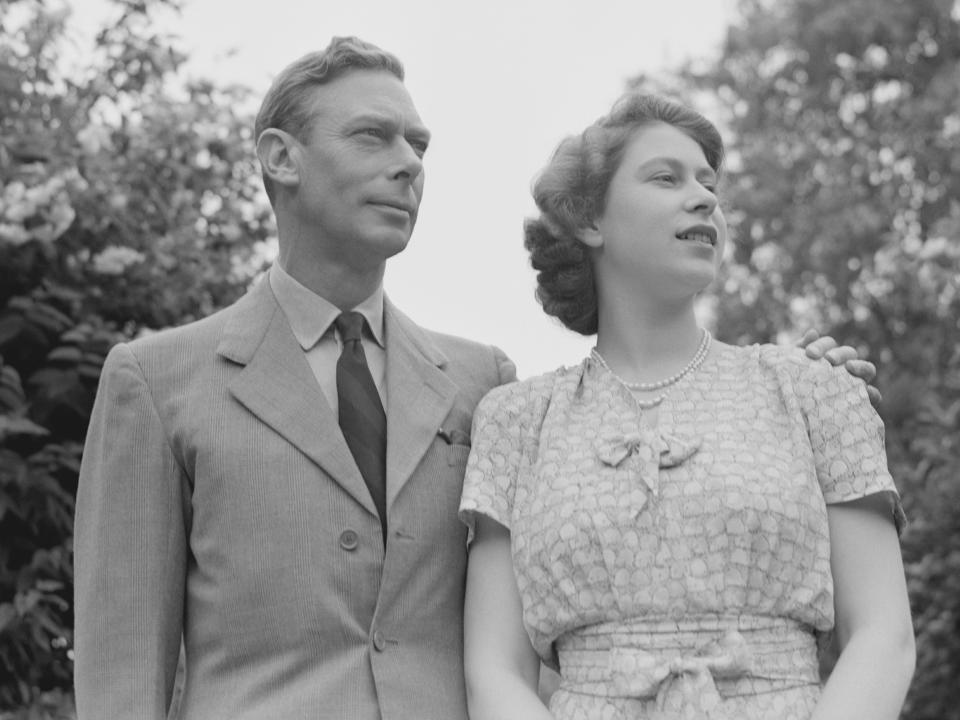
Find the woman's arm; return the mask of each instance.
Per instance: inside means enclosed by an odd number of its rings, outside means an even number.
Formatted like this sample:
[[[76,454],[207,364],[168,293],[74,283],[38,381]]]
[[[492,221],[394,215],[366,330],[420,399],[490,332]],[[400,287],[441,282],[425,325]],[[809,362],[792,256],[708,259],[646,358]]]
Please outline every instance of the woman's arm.
[[[889,518],[888,499],[882,494],[875,494],[854,501],[827,506],[831,547],[831,566],[834,583],[837,638],[839,642],[840,655],[811,720],[894,720],[898,718],[915,667],[915,645],[901,554],[895,527]]]
[[[540,662],[531,645],[522,623],[522,609],[512,565],[509,531],[497,522],[479,515],[469,555],[464,613],[465,673],[470,720],[507,720],[511,718],[526,720],[549,720],[549,713],[540,700],[537,691]]]

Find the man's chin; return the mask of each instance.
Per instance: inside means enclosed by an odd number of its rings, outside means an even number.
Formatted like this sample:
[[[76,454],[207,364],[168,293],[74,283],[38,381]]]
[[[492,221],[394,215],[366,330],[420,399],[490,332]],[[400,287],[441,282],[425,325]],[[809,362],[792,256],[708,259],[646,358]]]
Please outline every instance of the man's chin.
[[[402,252],[407,246],[410,240],[410,234],[396,231],[386,231],[388,232],[378,233],[377,237],[372,239],[371,247],[375,248],[381,256],[385,259],[392,257]]]

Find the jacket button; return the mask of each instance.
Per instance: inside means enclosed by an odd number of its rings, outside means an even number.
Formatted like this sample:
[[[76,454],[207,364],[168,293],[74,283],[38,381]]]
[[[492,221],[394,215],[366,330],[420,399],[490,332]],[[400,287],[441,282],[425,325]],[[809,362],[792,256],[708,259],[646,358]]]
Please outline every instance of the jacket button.
[[[356,532],[348,529],[342,532],[339,537],[339,544],[342,549],[348,551],[352,551],[356,549],[359,543],[359,539]]]
[[[386,646],[386,639],[381,631],[378,630],[373,633],[373,644],[375,649],[382,652]]]

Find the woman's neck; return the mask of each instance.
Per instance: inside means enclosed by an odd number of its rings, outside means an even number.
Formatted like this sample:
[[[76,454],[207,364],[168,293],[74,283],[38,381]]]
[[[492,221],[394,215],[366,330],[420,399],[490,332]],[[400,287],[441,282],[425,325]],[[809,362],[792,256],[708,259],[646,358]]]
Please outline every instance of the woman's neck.
[[[661,380],[682,370],[695,355],[702,339],[702,332],[697,323],[692,300],[674,305],[661,305],[652,309],[648,304],[615,302],[600,305],[597,349],[611,370],[626,381],[646,383]]]

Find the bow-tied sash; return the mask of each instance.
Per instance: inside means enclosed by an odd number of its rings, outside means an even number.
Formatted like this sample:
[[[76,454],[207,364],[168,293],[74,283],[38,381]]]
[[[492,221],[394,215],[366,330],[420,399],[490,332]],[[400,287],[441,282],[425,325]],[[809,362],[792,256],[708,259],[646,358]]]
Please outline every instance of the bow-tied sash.
[[[702,647],[692,655],[669,657],[659,656],[638,648],[613,648],[610,652],[610,672],[614,687],[621,696],[642,699],[656,698],[657,714],[653,716],[654,720],[735,720],[722,711],[722,699],[715,683],[715,678],[737,679],[751,673],[752,653],[748,644],[738,631],[729,631],[719,639]]]

